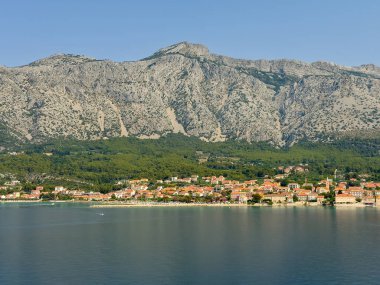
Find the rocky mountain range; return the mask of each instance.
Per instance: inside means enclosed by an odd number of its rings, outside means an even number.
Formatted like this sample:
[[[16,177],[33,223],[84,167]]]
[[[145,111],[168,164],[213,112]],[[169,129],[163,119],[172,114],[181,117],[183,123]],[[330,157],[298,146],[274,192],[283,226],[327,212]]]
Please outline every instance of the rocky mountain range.
[[[268,141],[275,145],[290,144],[300,140],[324,140],[337,134],[348,134],[359,131],[377,132],[380,128],[380,68],[373,65],[364,65],[357,67],[347,67],[325,62],[308,63],[290,60],[240,60],[210,53],[205,46],[183,42],[165,48],[142,60],[131,62],[114,62],[106,60],[98,60],[76,55],[56,55],[19,67],[0,67],[0,146],[2,140],[14,138],[20,141],[40,142],[53,138],[74,138],[82,140],[90,140],[121,136],[135,136],[141,138],[156,138],[169,133],[181,133],[214,142],[229,139],[238,139],[250,141]]]

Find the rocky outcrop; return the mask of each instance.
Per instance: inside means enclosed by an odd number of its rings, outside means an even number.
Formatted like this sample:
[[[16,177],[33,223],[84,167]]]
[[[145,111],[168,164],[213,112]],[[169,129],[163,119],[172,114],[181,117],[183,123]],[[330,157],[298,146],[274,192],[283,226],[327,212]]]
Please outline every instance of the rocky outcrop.
[[[148,58],[134,62],[120,62],[103,61],[74,55],[57,55],[17,68],[0,68],[0,125],[7,129],[7,133],[19,139],[34,142],[43,141],[50,138],[74,138],[86,140],[118,136],[134,136],[144,138],[155,138],[173,132],[177,132],[211,141],[219,141],[227,139],[241,139],[249,141],[268,141],[276,145],[295,142],[301,139],[319,140],[328,138],[331,134],[361,130],[374,131],[380,128],[380,69],[372,64],[358,67],[345,67],[325,62],[307,63],[289,60],[241,60],[210,54],[205,46],[186,43],[180,43],[160,50]]]

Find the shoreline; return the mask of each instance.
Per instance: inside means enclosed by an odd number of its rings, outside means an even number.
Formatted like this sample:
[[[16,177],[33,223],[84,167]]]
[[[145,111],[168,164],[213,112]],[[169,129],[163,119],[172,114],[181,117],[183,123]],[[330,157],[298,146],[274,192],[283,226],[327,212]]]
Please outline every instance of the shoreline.
[[[333,205],[335,206],[325,206],[318,204],[309,204],[305,205],[304,203],[278,204],[269,205],[261,204],[234,204],[200,203],[110,203],[106,204],[98,204],[90,205],[90,208],[133,208],[140,207],[144,208],[155,207],[229,207],[229,208],[233,207],[237,208],[241,207],[276,208],[308,207],[319,207],[323,208],[327,207],[340,208],[374,208],[377,206],[368,206],[361,204]]]
[[[54,202],[56,201],[50,201],[34,200],[0,200],[0,204],[5,203],[3,204],[10,203],[41,203],[45,202],[49,203]]]
[[[3,204],[30,203],[36,204],[40,203],[49,204],[55,203],[60,204],[88,204],[89,208],[140,208],[163,207],[230,207],[238,208],[245,207],[283,208],[302,207],[318,207],[325,208],[323,207],[344,208],[376,208],[376,205],[372,206],[367,206],[363,204],[359,203],[353,204],[337,204],[333,206],[324,206],[320,204],[314,203],[310,203],[306,204],[303,202],[297,202],[286,204],[275,204],[269,205],[256,203],[258,204],[230,203],[232,204],[224,203],[166,203],[148,202],[144,203],[134,202],[110,202],[88,201],[77,201],[51,200],[47,201],[39,200],[0,200],[0,205]]]
[[[145,204],[135,203],[120,203],[118,204],[100,204],[90,205],[90,208],[120,208],[141,207],[251,207],[255,205],[241,204],[226,204],[198,203],[149,203]]]

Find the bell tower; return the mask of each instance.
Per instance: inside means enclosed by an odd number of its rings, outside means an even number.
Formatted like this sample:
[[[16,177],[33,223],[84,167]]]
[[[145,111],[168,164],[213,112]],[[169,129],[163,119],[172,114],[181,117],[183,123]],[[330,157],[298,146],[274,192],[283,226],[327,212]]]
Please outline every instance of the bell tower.
[[[327,176],[326,183],[326,190],[329,191],[330,191],[330,182],[328,177]]]

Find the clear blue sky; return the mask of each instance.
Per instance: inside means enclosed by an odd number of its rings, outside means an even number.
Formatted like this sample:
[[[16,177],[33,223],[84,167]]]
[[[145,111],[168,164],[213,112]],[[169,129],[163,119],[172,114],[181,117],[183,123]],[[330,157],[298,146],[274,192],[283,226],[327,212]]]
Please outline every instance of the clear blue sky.
[[[100,59],[109,59],[117,61],[136,60],[150,55],[160,48],[182,41],[201,43],[209,47],[211,52],[239,58],[256,59],[292,58],[310,62],[320,60],[332,61],[343,65],[357,65],[367,63],[380,64],[380,0],[264,0],[260,1],[248,0],[214,1],[202,0],[134,0],[59,0],[3,0],[0,7],[0,65],[13,66],[27,64],[34,60],[57,53],[69,53],[86,55]]]

